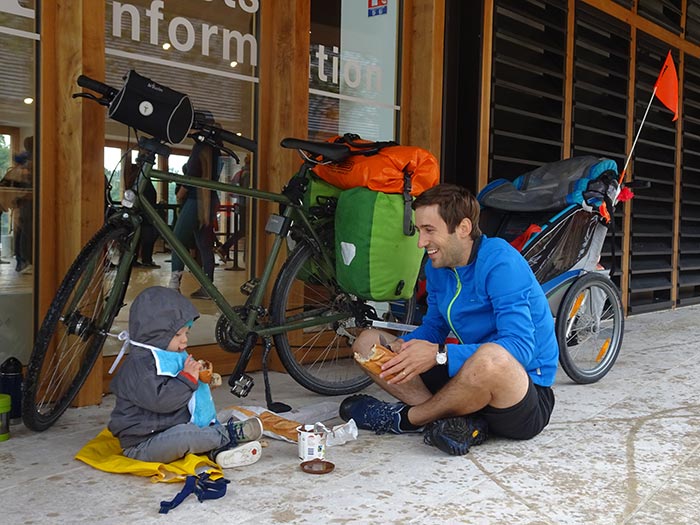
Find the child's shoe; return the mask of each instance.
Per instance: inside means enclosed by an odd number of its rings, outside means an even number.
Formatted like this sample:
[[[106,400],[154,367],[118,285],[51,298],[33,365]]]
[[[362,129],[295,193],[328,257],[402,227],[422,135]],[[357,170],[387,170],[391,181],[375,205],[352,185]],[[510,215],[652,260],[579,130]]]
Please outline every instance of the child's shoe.
[[[238,421],[231,418],[225,423],[229,434],[230,441],[233,446],[246,442],[259,440],[263,434],[263,425],[261,420],[257,417],[253,417],[242,421]]]
[[[261,456],[261,444],[257,441],[252,441],[218,452],[215,457],[215,461],[220,467],[224,469],[249,465],[258,461]]]
[[[258,440],[262,437],[263,431],[262,421],[257,417],[253,417],[242,421],[238,421],[231,418],[224,424],[227,430],[229,438],[229,442],[222,446],[210,452],[209,457],[221,465],[218,460],[219,455],[227,451],[232,450],[244,443],[255,442],[260,446]]]

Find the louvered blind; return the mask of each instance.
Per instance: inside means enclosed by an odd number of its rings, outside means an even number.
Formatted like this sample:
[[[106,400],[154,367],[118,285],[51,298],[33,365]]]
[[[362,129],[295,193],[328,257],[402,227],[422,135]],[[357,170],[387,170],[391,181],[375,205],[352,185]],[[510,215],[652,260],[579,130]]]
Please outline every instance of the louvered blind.
[[[681,34],[681,6],[682,0],[638,0],[638,6],[637,10],[638,14],[677,34]]]
[[[574,64],[572,156],[588,155],[603,156],[615,160],[620,171],[624,166],[626,147],[627,100],[630,38],[629,26],[582,2],[578,2],[576,11]],[[615,280],[618,286],[622,265],[623,206],[617,207],[615,232],[610,231],[603,252],[602,264],[608,269],[612,263],[612,242],[615,241]]]
[[[562,132],[566,35],[566,1],[496,0],[495,5],[492,80],[492,107],[490,137],[491,145],[489,177],[512,179],[544,163],[560,159],[562,155]]]
[[[687,0],[686,15],[686,27],[685,36],[687,40],[696,43],[700,43],[700,0]]]
[[[682,162],[680,211],[680,252],[678,268],[678,297],[677,304],[683,306],[700,302],[700,60],[685,54],[685,63],[683,93]]]
[[[671,300],[674,202],[675,150],[675,125],[672,121],[672,114],[656,100],[652,105],[635,151],[634,160],[634,180],[650,182],[650,188],[636,190],[632,201],[629,312],[634,313],[671,308]],[[669,46],[639,31],[637,40],[636,59],[635,115],[635,134],[638,129],[651,96],[652,90],[668,50]],[[674,51],[674,59],[677,63],[678,53]]]

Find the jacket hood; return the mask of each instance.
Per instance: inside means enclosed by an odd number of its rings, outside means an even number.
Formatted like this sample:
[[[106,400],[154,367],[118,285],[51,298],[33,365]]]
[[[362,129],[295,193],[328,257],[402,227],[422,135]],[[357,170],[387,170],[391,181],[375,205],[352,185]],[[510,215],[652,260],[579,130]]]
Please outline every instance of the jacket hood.
[[[129,316],[129,337],[133,341],[150,345],[162,349],[166,349],[174,335],[186,324],[199,318],[199,313],[191,302],[176,290],[159,286],[144,289],[136,298],[131,306]]]

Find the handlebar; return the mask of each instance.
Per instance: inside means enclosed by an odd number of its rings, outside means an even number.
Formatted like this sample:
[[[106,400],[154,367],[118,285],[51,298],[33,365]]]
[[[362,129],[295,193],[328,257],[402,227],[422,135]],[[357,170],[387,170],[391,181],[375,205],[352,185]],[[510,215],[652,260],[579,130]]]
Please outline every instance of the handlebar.
[[[257,153],[257,143],[254,141],[226,130],[217,126],[204,124],[200,128],[201,130],[210,134],[214,140],[220,139],[231,144],[239,146],[254,153]]]
[[[217,143],[223,141],[245,149],[252,152],[257,152],[257,143],[250,139],[236,134],[213,124],[213,119],[210,112],[195,110],[193,126],[197,131],[192,135],[195,140],[204,141],[229,153],[232,153],[225,148],[221,148]],[[77,80],[78,85],[94,92],[98,93],[102,97],[97,97],[88,93],[79,93],[72,96],[76,97],[84,97],[94,100],[102,105],[109,106],[112,101],[118,94],[119,90],[97,80],[91,78],[84,75],[80,75]]]
[[[115,97],[118,92],[118,90],[108,85],[84,75],[80,75],[77,80],[78,85],[100,94],[110,102]]]

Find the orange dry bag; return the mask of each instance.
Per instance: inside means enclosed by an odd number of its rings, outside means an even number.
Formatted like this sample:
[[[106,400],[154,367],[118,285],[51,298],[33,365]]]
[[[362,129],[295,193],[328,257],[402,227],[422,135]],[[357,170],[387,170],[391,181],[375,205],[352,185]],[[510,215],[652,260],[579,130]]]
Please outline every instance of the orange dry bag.
[[[404,179],[407,174],[410,184],[410,195],[416,196],[439,183],[439,166],[436,158],[428,151],[422,148],[413,146],[403,146],[391,141],[381,142],[374,142],[361,139],[357,134],[348,134],[332,138],[327,142],[347,144],[354,154],[342,162],[315,166],[313,171],[323,180],[342,189],[348,189],[356,187],[363,187],[386,193],[404,193],[405,188]]]

